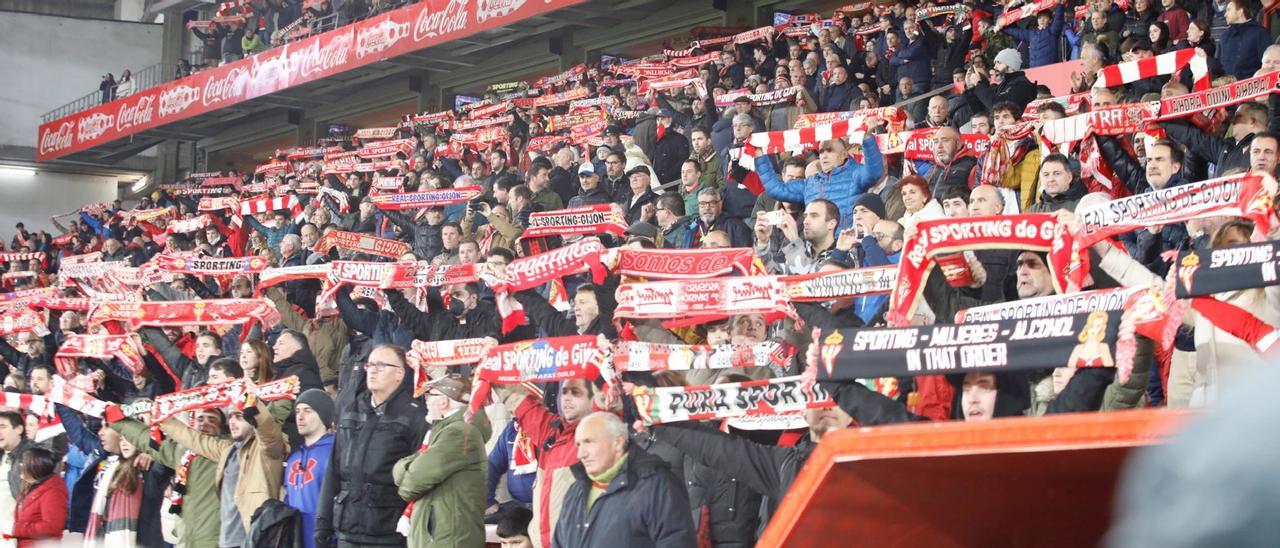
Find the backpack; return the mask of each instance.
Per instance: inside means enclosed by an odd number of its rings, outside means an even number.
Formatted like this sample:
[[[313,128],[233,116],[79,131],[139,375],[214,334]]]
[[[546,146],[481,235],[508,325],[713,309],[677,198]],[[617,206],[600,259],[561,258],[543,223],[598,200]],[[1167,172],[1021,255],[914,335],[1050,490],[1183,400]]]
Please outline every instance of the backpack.
[[[267,500],[252,515],[249,541],[248,545],[257,548],[302,548],[304,544],[301,525],[301,515],[298,510],[278,500]]]

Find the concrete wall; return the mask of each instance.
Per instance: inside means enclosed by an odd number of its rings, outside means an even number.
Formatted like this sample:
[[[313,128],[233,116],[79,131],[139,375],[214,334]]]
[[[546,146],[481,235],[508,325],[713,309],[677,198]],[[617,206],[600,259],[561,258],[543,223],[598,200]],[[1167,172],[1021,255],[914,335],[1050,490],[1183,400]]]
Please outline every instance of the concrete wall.
[[[28,230],[45,230],[56,236],[60,234],[48,219],[52,215],[66,213],[80,206],[102,202],[109,202],[117,198],[116,177],[93,176],[39,171],[34,174],[16,174],[0,168],[0,233],[7,245],[14,233],[14,225],[18,222],[23,222]]]
[[[102,75],[109,72],[118,76],[126,68],[135,72],[160,61],[162,25],[102,20],[90,20],[3,11],[0,15],[0,72],[5,76],[5,82],[0,88],[0,145],[35,147],[41,115],[96,90]]]

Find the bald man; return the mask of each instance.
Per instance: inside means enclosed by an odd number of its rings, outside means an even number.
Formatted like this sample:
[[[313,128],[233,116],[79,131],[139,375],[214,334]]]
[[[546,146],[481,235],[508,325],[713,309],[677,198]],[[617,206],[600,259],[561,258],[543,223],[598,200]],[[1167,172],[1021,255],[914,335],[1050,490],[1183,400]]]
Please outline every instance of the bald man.
[[[1005,207],[1004,197],[994,185],[989,185],[983,184],[975,187],[970,194],[970,199],[968,207],[970,216],[985,216],[998,215],[1002,213]]]
[[[561,513],[553,538],[553,547],[656,546],[697,547],[692,515],[686,491],[664,461],[629,443],[627,428],[615,414],[597,411],[583,419],[576,429],[575,436],[579,462],[571,467],[575,481],[565,494]]]
[[[703,237],[702,244],[702,248],[727,248],[731,247],[730,239],[727,233],[723,231],[716,230],[709,233]]]
[[[926,179],[929,183],[932,195],[941,197],[949,190],[955,188],[961,189],[968,188],[971,175],[977,163],[977,158],[965,149],[959,131],[950,127],[943,127],[935,132],[933,138],[933,149],[934,159],[931,166],[928,162],[917,162],[918,171],[923,172],[922,168],[927,167]]]

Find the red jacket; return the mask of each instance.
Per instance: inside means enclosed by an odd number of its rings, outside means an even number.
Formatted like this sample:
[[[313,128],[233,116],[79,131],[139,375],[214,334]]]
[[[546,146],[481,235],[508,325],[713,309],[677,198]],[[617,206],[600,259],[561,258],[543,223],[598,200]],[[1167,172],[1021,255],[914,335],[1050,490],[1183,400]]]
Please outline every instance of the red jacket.
[[[37,540],[60,540],[67,520],[68,494],[65,482],[58,476],[52,476],[37,486],[20,501],[17,506],[12,536],[18,540],[18,548],[28,548],[34,546]]]
[[[551,547],[551,537],[556,525],[565,493],[574,481],[570,467],[578,462],[578,458],[575,437],[577,423],[566,423],[556,414],[552,413],[536,398],[528,396],[519,404],[514,415],[520,427],[534,444],[538,461],[538,472],[534,487],[533,520],[529,526],[530,537],[536,547],[547,548]]]

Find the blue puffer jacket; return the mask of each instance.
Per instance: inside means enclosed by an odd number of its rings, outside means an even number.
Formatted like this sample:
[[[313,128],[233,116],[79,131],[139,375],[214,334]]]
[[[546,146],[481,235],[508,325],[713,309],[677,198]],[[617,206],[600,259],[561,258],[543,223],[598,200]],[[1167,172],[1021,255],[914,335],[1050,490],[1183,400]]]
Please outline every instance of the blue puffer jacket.
[[[1252,77],[1261,66],[1261,59],[1265,50],[1271,43],[1271,38],[1267,30],[1256,22],[1251,20],[1245,23],[1233,24],[1228,26],[1218,44],[1217,58],[1221,61],[1224,71],[1228,74],[1240,79]]]
[[[860,164],[850,160],[827,173],[820,172],[804,180],[784,183],[778,175],[772,163],[767,156],[762,155],[755,158],[756,172],[769,195],[777,200],[798,203],[807,203],[819,199],[826,199],[836,204],[840,211],[840,223],[837,230],[852,226],[853,207],[856,200],[880,179],[884,172],[884,162],[873,134],[867,133],[862,144],[864,162]]]
[[[1019,41],[1028,43],[1029,61],[1028,68],[1032,68],[1061,62],[1059,39],[1063,32],[1063,9],[1060,3],[1054,12],[1052,23],[1045,30],[1037,27],[1026,29],[1011,27],[1002,30]]]

